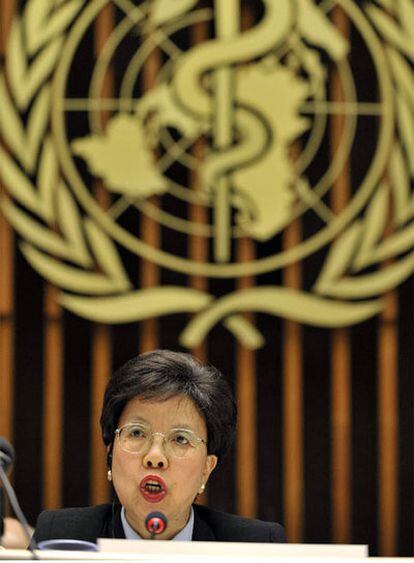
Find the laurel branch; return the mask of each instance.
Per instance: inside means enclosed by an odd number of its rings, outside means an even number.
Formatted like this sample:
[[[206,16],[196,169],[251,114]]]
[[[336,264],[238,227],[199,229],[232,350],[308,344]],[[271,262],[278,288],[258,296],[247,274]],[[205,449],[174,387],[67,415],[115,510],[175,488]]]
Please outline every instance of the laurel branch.
[[[412,70],[405,57],[414,63],[414,39],[412,33],[414,22],[414,6],[410,0],[401,0],[397,5],[381,0],[384,7],[392,11],[391,16],[374,5],[367,6],[366,11],[384,40],[388,42],[386,49],[394,82],[394,92],[398,128],[400,140],[395,138],[386,176],[378,186],[363,218],[352,224],[332,246],[326,262],[314,287],[315,291],[326,296],[348,299],[357,299],[370,297],[384,293],[396,287],[414,271],[414,254],[409,252],[414,247],[414,225],[411,221],[414,216],[414,197],[410,188],[414,175],[414,100],[412,94],[414,90],[414,78]],[[405,253],[409,253],[397,261],[370,274],[356,275],[364,269],[398,257]],[[391,203],[393,211],[390,221],[388,216]],[[392,235],[384,236],[386,231],[393,230]]]
[[[399,138],[395,140],[387,174],[377,188],[362,217],[349,226],[333,244],[311,293],[281,287],[263,286],[237,291],[221,298],[194,289],[175,286],[134,290],[112,240],[91,218],[83,217],[59,170],[59,161],[49,129],[50,83],[67,31],[83,4],[82,0],[52,3],[48,0],[29,0],[21,16],[15,18],[7,45],[5,71],[0,74],[0,131],[8,150],[0,149],[0,176],[8,192],[1,200],[2,211],[21,238],[20,247],[28,262],[46,279],[61,289],[60,301],[63,306],[81,316],[98,322],[117,323],[137,321],[154,316],[186,312],[194,315],[180,337],[181,344],[190,348],[200,343],[216,323],[222,322],[240,342],[252,349],[263,346],[263,335],[241,314],[247,312],[264,312],[308,324],[329,327],[347,326],[376,315],[385,305],[378,297],[396,287],[414,271],[414,255],[409,253],[414,244],[414,204],[410,188],[414,173],[414,103],[412,98],[414,79],[407,59],[414,61],[414,40],[411,33],[414,25],[414,8],[409,0],[400,0],[399,10],[389,16],[373,5],[366,8],[374,24],[387,42],[387,53],[394,79]],[[390,222],[388,217],[391,201],[393,212]],[[363,273],[367,267],[375,271]]]

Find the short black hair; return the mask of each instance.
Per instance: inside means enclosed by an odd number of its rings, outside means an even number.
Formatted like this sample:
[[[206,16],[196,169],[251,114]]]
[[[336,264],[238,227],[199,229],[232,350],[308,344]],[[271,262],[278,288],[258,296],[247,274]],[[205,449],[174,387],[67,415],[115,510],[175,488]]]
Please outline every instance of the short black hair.
[[[100,420],[103,439],[106,446],[112,445],[115,431],[124,408],[129,401],[138,396],[144,400],[165,400],[178,395],[186,396],[193,401],[205,421],[207,429],[207,449],[209,454],[215,454],[220,459],[228,449],[234,438],[237,414],[234,398],[228,384],[219,370],[212,366],[204,364],[190,354],[166,350],[156,350],[133,357],[113,374],[106,388]]]

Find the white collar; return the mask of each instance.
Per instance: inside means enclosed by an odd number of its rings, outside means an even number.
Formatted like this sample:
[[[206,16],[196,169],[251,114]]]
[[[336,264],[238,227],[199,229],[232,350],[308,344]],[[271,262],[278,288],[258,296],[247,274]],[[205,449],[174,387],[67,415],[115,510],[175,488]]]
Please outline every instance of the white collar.
[[[189,519],[183,529],[175,535],[172,539],[172,541],[191,541],[192,539],[194,524],[194,510],[192,506],[191,506]],[[126,518],[125,509],[122,505],[121,514],[121,521],[125,536],[126,539],[142,540],[141,536],[131,527]]]

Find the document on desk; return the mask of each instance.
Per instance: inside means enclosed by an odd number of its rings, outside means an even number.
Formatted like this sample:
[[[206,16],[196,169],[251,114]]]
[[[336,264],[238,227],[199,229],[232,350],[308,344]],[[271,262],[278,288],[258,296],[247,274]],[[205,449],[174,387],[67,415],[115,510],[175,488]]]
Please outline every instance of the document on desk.
[[[150,556],[150,560],[154,556],[165,558],[171,561],[174,556],[179,556],[181,561],[187,557],[195,560],[214,557],[216,562],[218,557],[224,559],[241,558],[253,558],[286,557],[301,558],[308,557],[361,559],[368,557],[368,545],[322,544],[297,544],[263,543],[205,542],[131,540],[102,538],[98,540],[100,553],[113,553],[122,554],[129,553]]]

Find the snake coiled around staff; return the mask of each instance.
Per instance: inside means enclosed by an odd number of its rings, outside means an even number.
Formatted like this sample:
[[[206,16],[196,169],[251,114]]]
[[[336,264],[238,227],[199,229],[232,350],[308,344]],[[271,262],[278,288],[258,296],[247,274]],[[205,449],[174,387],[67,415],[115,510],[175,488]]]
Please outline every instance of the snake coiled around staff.
[[[173,79],[172,86],[177,102],[196,119],[204,122],[211,120],[213,103],[210,93],[202,87],[201,77],[206,73],[222,66],[232,66],[244,63],[264,56],[281,45],[287,37],[294,22],[293,11],[293,2],[289,0],[263,0],[265,10],[263,18],[255,27],[233,38],[227,39],[218,38],[196,46],[182,58]],[[211,191],[214,187],[219,177],[235,169],[248,165],[251,161],[260,157],[266,150],[269,140],[269,132],[264,119],[247,107],[238,105],[234,110],[235,125],[241,140],[224,151],[210,153],[203,166],[204,187]]]

